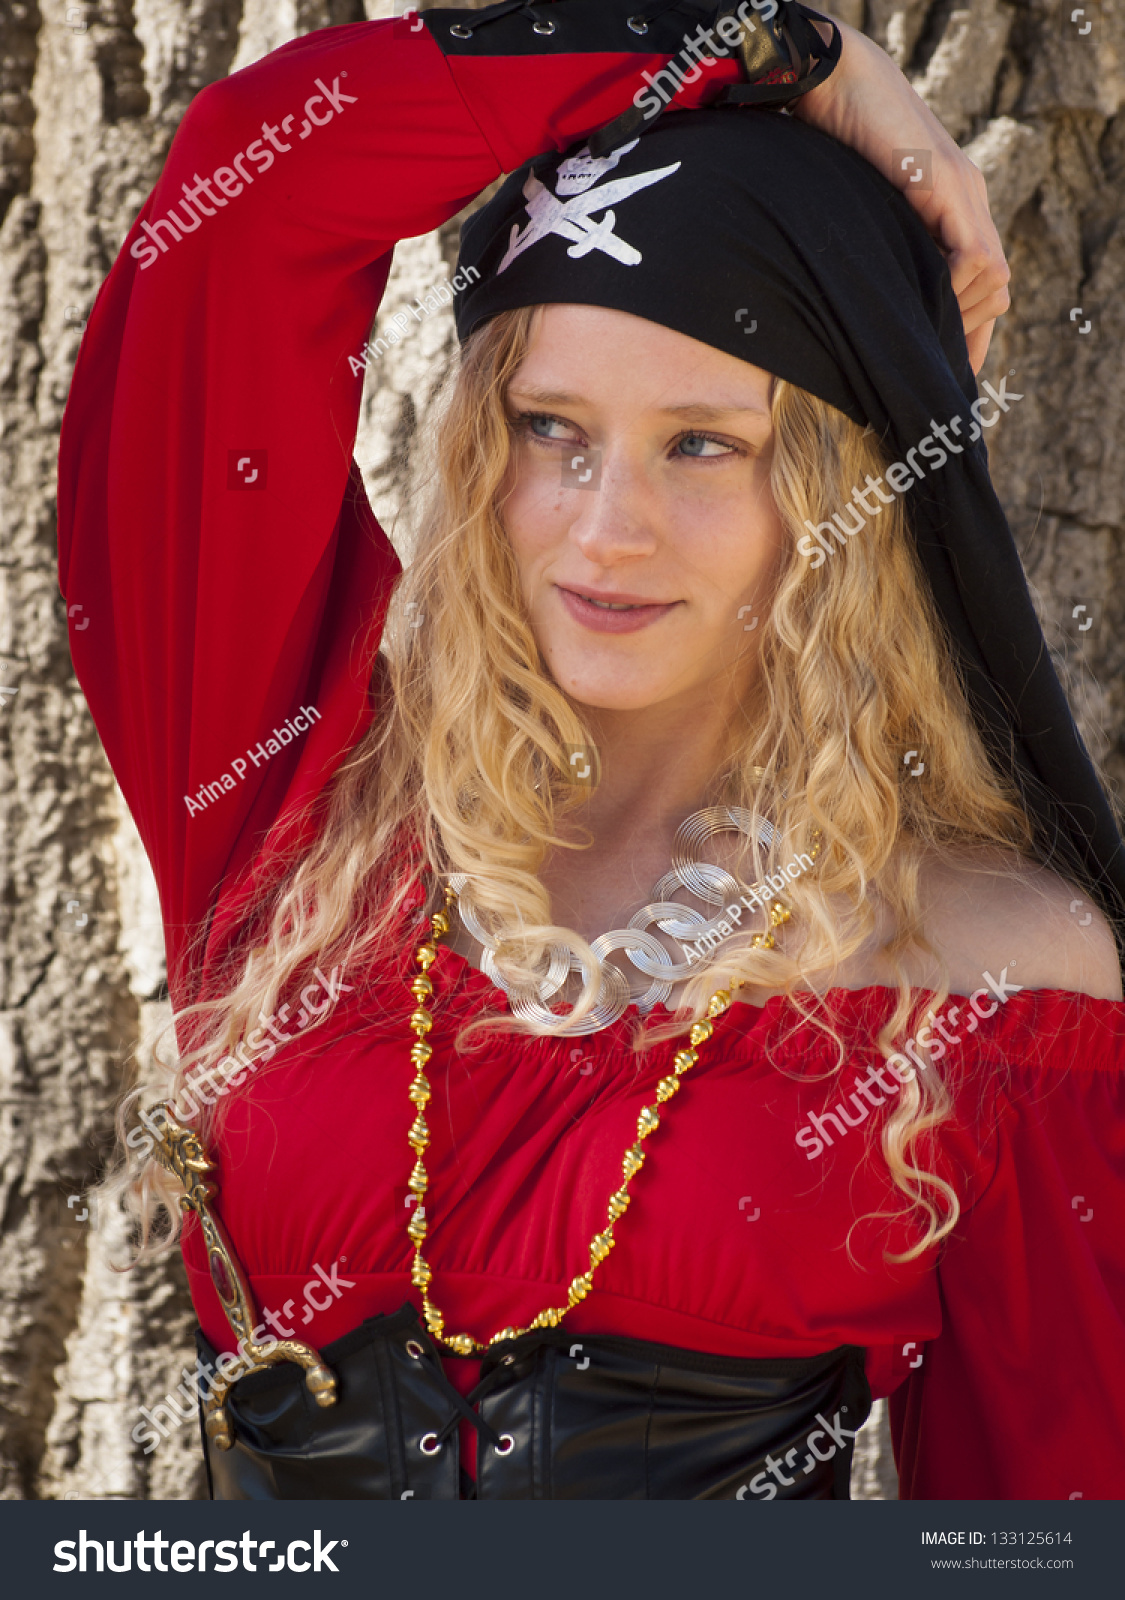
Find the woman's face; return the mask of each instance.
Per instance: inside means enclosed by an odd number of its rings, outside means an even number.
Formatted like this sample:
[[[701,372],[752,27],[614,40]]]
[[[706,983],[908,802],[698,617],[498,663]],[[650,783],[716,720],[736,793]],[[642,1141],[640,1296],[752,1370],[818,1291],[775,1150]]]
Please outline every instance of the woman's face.
[[[740,695],[753,679],[759,634],[753,619],[765,616],[786,537],[768,486],[773,436],[769,410],[769,373],[641,317],[603,308],[551,304],[536,314],[529,351],[510,384],[507,403],[515,434],[502,515],[514,552],[535,638],[555,682],[579,704],[610,710],[635,710],[716,690],[720,679]]]

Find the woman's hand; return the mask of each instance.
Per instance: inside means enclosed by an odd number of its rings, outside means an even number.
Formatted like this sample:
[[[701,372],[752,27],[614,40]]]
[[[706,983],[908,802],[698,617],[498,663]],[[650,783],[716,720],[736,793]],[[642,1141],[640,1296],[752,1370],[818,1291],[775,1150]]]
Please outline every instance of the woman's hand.
[[[1010,273],[1000,239],[991,218],[984,176],[953,140],[884,51],[859,32],[838,21],[843,43],[840,62],[827,81],[795,102],[794,113],[856,150],[908,197],[947,258],[962,317],[972,368],[979,373],[987,352],[996,318],[1009,308],[1008,284]],[[932,187],[922,192],[909,182],[909,173],[896,169],[891,153],[897,148],[932,152]],[[827,25],[813,23],[827,40]]]

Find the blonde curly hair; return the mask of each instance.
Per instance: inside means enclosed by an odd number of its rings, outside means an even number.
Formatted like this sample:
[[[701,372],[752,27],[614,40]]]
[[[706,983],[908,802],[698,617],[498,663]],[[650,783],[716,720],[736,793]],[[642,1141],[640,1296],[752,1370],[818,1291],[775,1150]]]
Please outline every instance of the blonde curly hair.
[[[383,678],[380,713],[337,772],[322,802],[312,848],[285,869],[258,905],[230,986],[182,1009],[175,1020],[180,1049],[125,1097],[118,1116],[123,1138],[131,1107],[156,1088],[164,1097],[185,1092],[196,1069],[226,1053],[316,966],[342,961],[350,977],[403,947],[402,909],[419,865],[435,891],[451,872],[471,875],[474,907],[498,939],[504,976],[531,984],[551,944],[563,944],[597,972],[588,943],[555,922],[539,873],[549,849],[578,847],[558,830],[582,794],[566,781],[565,747],[592,743],[580,711],[548,676],[526,616],[501,504],[513,437],[505,393],[531,342],[536,307],[499,314],[466,343],[431,437],[433,470],[416,552],[397,584],[375,668]],[[943,981],[926,1002],[936,1011],[949,995],[948,968],[927,941],[920,916],[920,875],[925,855],[970,844],[1000,846],[1007,859],[1033,855],[1031,824],[1018,796],[987,759],[897,498],[817,571],[798,548],[806,529],[848,502],[851,486],[886,470],[875,438],[830,406],[787,382],[773,380],[771,492],[789,537],[760,637],[759,706],[735,729],[711,798],[770,820],[777,834],[770,849],[747,837],[737,875],[752,884],[821,837],[816,869],[791,881],[785,893],[802,934],[798,952],[752,947],[750,931],[732,936],[694,968],[674,1017],[638,1029],[638,1049],[688,1030],[717,986],[737,982],[789,994],[796,1009],[835,1039],[840,1072],[845,1048],[816,993],[798,988],[805,974],[835,970],[874,933],[874,895],[893,913],[895,933],[883,948],[897,977],[897,1004],[875,1043],[888,1057],[920,1017],[902,957],[912,948],[936,957]],[[899,1259],[912,1259],[946,1235],[958,1217],[958,1197],[947,1181],[920,1166],[952,1104],[939,1072],[929,1071],[906,1082],[880,1133],[887,1169],[919,1224],[917,1241]],[[127,1200],[140,1225],[142,1254],[171,1245],[180,1225],[174,1185],[149,1152],[130,1151],[104,1187]],[[927,783],[902,782],[902,751],[927,751]],[[491,1014],[468,1029],[550,1030]],[[596,977],[575,998],[575,1015],[584,1015],[596,998]],[[157,1242],[151,1224],[162,1209],[169,1219]]]

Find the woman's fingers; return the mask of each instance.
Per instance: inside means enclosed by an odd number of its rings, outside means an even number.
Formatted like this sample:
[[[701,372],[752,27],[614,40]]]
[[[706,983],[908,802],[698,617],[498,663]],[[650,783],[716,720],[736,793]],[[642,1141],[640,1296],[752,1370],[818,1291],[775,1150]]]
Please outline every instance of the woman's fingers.
[[[931,232],[947,256],[952,284],[961,312],[971,365],[977,373],[983,364],[996,320],[1010,308],[1010,270],[987,204],[987,192],[982,175],[962,152],[946,154],[940,163],[932,197],[924,213]]]
[[[1008,295],[1007,285],[1011,276],[1006,261],[995,262],[991,260],[955,252],[949,259],[950,271],[954,291],[963,310],[967,310],[985,299]]]
[[[960,295],[978,281],[989,294],[1004,288],[1009,280],[1010,273],[999,235],[991,216],[983,176],[962,151],[944,152],[937,165],[933,192],[926,207],[919,208],[949,257],[954,289]]]
[[[985,291],[977,298],[969,298],[965,295],[958,295],[958,301],[967,333],[974,330],[986,321],[996,319],[1010,308],[1010,297],[1006,288]],[[973,285],[968,294],[975,294],[976,285]]]
[[[963,321],[973,369],[980,371],[996,319],[1010,307],[1007,285],[1011,275],[989,207],[987,188],[983,174],[965,155],[887,55],[867,37],[842,24],[843,45],[840,63],[827,82],[795,103],[795,113],[857,150],[905,194],[946,256]],[[894,160],[894,150],[930,154],[930,184],[912,184]]]
[[[974,331],[967,333],[966,342],[970,363],[974,374],[979,373],[985,361],[996,320],[989,320]]]

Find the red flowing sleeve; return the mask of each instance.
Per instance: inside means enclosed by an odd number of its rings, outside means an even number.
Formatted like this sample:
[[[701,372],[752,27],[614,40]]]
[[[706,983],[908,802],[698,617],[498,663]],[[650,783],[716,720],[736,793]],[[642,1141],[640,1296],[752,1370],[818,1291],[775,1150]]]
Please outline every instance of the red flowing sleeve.
[[[1008,1000],[996,1047],[986,1057],[989,1082],[979,1094],[983,1185],[946,1244],[938,1273],[943,1332],[925,1347],[923,1365],[890,1398],[891,1419],[903,1499],[1125,1499],[1125,1004],[1057,991],[1029,991]]]
[[[177,1008],[194,999],[265,862],[302,835],[311,803],[372,718],[371,662],[399,564],[372,516],[352,454],[364,378],[360,357],[386,282],[395,242],[440,226],[501,173],[547,148],[563,149],[626,110],[643,81],[681,46],[685,19],[663,19],[647,43],[628,31],[625,0],[557,0],[553,36],[535,32],[526,14],[484,24],[476,11],[346,25],[311,33],[196,95],[178,130],[163,170],[95,301],[73,377],[59,454],[59,578],[70,613],[73,665],[156,875],[164,917],[172,999]],[[712,65],[677,101],[697,104],[740,75],[732,59]],[[449,27],[461,15],[473,34],[458,55]],[[207,939],[203,960],[191,948],[198,935]]]

